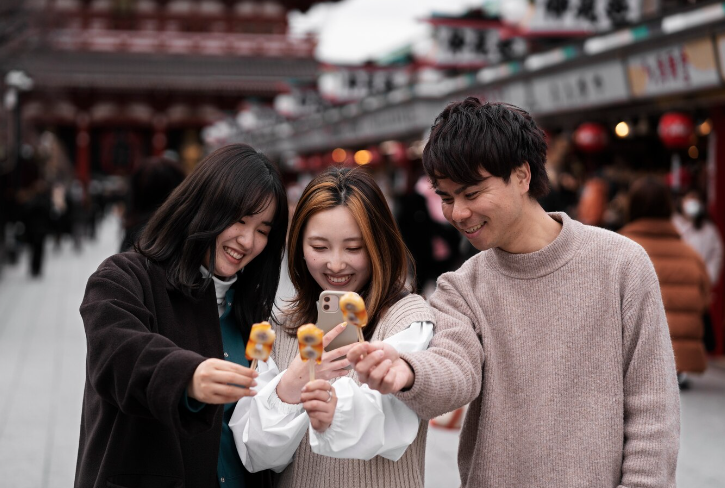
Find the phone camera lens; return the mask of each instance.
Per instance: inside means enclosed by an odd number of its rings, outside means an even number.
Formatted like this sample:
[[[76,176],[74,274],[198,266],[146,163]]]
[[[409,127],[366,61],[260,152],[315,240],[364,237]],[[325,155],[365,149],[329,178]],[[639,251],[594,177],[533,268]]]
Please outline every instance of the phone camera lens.
[[[327,302],[331,301],[330,300],[330,298],[331,297],[328,296],[324,297],[324,301]]]
[[[326,304],[324,306],[323,304],[323,309],[325,310],[329,310],[330,306]]]

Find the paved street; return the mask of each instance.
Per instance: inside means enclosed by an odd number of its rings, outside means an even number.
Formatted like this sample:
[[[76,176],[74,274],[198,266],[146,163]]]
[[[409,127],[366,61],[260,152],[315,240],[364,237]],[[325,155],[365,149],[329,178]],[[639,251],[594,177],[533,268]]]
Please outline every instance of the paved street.
[[[109,217],[100,228],[98,241],[85,244],[81,254],[73,250],[70,242],[64,242],[58,251],[49,244],[43,279],[30,280],[25,254],[21,265],[4,268],[0,279],[0,487],[70,487],[73,483],[84,377],[85,339],[78,310],[87,278],[103,259],[115,251],[119,243],[118,222]],[[703,377],[693,378],[692,388],[682,393],[682,442],[678,478],[679,488],[725,488],[725,362],[720,367],[713,365]],[[453,488],[458,485],[456,465],[457,432],[431,428],[428,441],[426,486]]]

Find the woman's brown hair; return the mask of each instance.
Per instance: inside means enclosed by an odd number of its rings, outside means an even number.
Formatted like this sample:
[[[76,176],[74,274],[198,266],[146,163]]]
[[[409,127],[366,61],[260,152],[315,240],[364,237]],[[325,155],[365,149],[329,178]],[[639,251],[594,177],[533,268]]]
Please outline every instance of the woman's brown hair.
[[[360,229],[371,264],[371,279],[358,293],[364,298],[369,318],[368,325],[363,329],[365,340],[370,339],[380,318],[392,305],[409,292],[406,288],[406,278],[409,267],[413,269],[412,260],[385,199],[374,178],[360,168],[344,169],[332,167],[314,178],[306,187],[298,203],[291,222],[288,238],[288,263],[290,279],[296,291],[286,315],[288,332],[293,333],[303,324],[316,321],[317,315],[316,303],[322,289],[310,274],[303,256],[303,241],[306,224],[313,215],[342,205],[349,209]]]

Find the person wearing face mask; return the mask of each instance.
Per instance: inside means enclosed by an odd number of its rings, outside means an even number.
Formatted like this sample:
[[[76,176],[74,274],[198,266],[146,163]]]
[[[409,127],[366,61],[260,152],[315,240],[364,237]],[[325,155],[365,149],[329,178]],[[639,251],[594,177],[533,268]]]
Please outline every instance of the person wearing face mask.
[[[680,212],[673,215],[672,221],[685,242],[691,246],[702,258],[706,266],[710,282],[713,287],[719,282],[723,263],[723,242],[719,231],[715,225],[709,218],[707,209],[698,191],[690,191],[683,196],[680,205]],[[715,340],[709,310],[703,315],[704,331],[704,341],[706,349],[710,351],[715,350]]]
[[[308,383],[307,365],[299,358],[296,334],[297,327],[317,319],[316,301],[322,290],[355,291],[364,298],[369,319],[363,333],[366,340],[380,340],[401,351],[415,352],[426,349],[433,333],[434,318],[423,298],[410,292],[406,282],[410,258],[384,196],[372,177],[361,169],[343,169],[331,168],[311,181],[302,194],[291,222],[288,244],[289,273],[296,293],[277,326],[277,337],[269,363],[259,365],[258,395],[240,400],[230,423],[240,455],[249,470],[272,469],[280,473],[276,486],[304,488],[389,486],[423,488],[424,482],[425,440],[428,426],[415,413],[392,395],[383,395],[359,384],[356,373],[345,369],[350,362],[343,358],[354,344],[323,353],[321,365],[316,366],[316,381]],[[344,329],[341,323],[325,335],[324,344],[328,344]],[[378,372],[384,376],[392,364],[384,363]],[[328,381],[335,378],[334,387]]]
[[[87,365],[75,488],[105,487],[178,486],[202,488],[217,486],[240,488],[271,486],[270,473],[249,474],[239,459],[228,423],[238,399],[254,395],[256,373],[249,369],[244,353],[251,325],[270,317],[279,280],[288,216],[287,198],[278,172],[266,157],[243,143],[222,148],[207,156],[154,213],[133,250],[113,256],[104,261],[89,279],[80,311],[87,336]]]

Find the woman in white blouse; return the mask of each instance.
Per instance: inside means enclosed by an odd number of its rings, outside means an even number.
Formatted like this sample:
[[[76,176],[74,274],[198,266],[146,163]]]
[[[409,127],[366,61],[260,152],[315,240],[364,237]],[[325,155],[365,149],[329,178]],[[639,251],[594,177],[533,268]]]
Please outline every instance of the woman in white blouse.
[[[271,360],[259,365],[257,395],[239,402],[230,423],[237,449],[244,464],[251,471],[272,469],[280,474],[277,480],[278,487],[369,487],[374,486],[423,487],[427,422],[421,422],[414,412],[392,395],[383,395],[360,384],[354,371],[346,370],[347,360],[334,360],[346,355],[350,345],[323,354],[323,362],[316,367],[316,381],[308,384],[307,367],[299,357],[295,330],[303,324],[317,321],[317,297],[322,290],[356,291],[364,298],[369,317],[368,325],[363,329],[366,341],[384,340],[403,352],[425,350],[433,334],[434,318],[424,299],[407,289],[406,280],[411,260],[383,195],[373,178],[363,170],[331,168],[311,181],[301,196],[292,221],[288,240],[289,272],[296,293],[277,328],[277,338]],[[326,345],[344,329],[339,325],[324,337]],[[385,374],[390,365],[383,362],[379,374]]]

